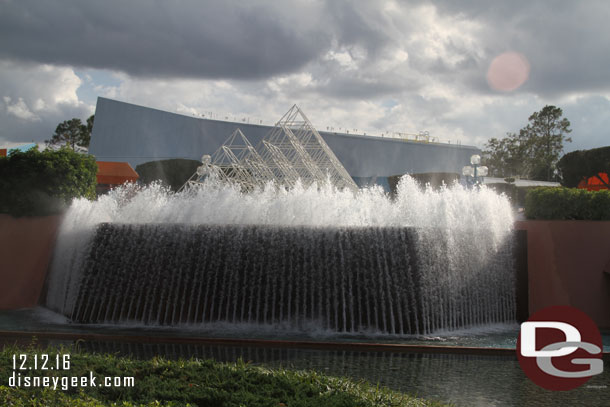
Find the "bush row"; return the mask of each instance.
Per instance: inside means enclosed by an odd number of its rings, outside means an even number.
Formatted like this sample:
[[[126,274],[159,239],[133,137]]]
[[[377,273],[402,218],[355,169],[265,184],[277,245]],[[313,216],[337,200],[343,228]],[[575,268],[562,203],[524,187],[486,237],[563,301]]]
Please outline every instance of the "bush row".
[[[528,219],[545,220],[610,220],[610,190],[590,191],[582,189],[577,189],[557,187],[541,187],[530,190],[527,194],[525,202],[525,214]]]

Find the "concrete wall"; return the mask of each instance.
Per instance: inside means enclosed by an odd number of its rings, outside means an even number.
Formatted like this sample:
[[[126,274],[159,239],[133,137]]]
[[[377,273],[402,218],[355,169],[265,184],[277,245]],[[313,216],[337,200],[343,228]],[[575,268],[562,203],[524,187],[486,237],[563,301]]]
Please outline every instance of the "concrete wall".
[[[529,313],[533,313],[542,308],[553,305],[568,305],[576,307],[586,313],[603,329],[610,329],[610,222],[594,221],[522,221],[515,224],[518,229],[527,230],[528,236]]]
[[[255,147],[272,128],[268,126],[196,118],[103,98],[98,98],[94,125],[89,152],[101,161],[126,161],[134,168],[144,162],[174,158],[182,158],[199,160],[203,154],[213,154],[236,129],[240,129]],[[455,172],[461,174],[462,167],[469,164],[471,155],[481,151],[473,146],[418,142],[320,131],[321,135],[352,177],[383,177],[408,173],[443,172]]]
[[[60,216],[14,218],[8,215],[0,215],[0,309],[13,309],[33,307],[37,305],[44,285],[47,270],[51,256],[60,222]]]

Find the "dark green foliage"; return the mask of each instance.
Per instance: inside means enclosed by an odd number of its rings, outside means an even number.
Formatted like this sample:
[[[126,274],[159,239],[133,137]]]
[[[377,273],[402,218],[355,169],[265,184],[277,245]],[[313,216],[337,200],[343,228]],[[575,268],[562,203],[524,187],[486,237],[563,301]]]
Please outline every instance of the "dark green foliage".
[[[46,141],[50,145],[67,146],[74,150],[76,146],[88,147],[90,143],[91,133],[94,121],[94,114],[87,119],[86,124],[83,124],[80,119],[76,118],[64,121],[58,125],[51,139]]]
[[[564,155],[559,161],[557,165],[562,179],[562,185],[569,187],[577,187],[581,180],[596,176],[600,173],[605,173],[610,175],[610,146],[587,150],[577,150]],[[603,182],[603,179],[599,179]]]
[[[530,176],[534,179],[552,181],[556,164],[563,149],[563,145],[564,141],[571,142],[571,138],[565,136],[571,132],[570,125],[568,118],[562,118],[562,109],[552,106],[547,105],[539,112],[533,113],[529,118],[529,124],[523,129],[532,143],[531,149],[535,158],[533,162]]]
[[[89,140],[93,129],[94,121],[95,117],[96,116],[92,115],[87,119],[86,124],[87,131],[89,135]],[[87,147],[88,145],[90,143],[87,143]]]
[[[507,137],[501,139],[493,138],[486,143],[483,153],[484,163],[489,167],[490,175],[498,177],[518,176],[525,178],[549,181],[554,179],[555,166],[563,149],[563,142],[571,142],[571,138],[565,136],[571,132],[569,119],[562,118],[562,109],[547,105],[539,112],[535,112],[528,118],[529,124],[520,130],[518,134],[507,133]]]
[[[139,181],[147,184],[160,179],[164,184],[169,186],[173,191],[177,191],[195,172],[197,168],[202,163],[196,160],[180,159],[169,159],[171,160],[152,161],[138,165],[135,170],[140,176]]]
[[[11,388],[4,385],[0,385],[0,401],[3,406],[20,407],[105,407],[186,407],[190,405],[173,402],[161,403],[156,401],[149,403],[135,403],[123,401],[119,402],[103,402],[93,397],[87,395],[85,391],[81,391],[77,394],[67,394],[60,390],[55,390],[46,388],[42,390],[38,390],[34,392],[28,388]]]
[[[520,132],[519,134],[509,133],[503,139],[491,138],[486,144],[483,153],[483,163],[489,167],[489,175],[494,177],[517,176],[528,176],[531,164],[528,158],[529,152],[529,142],[524,132]]]
[[[88,387],[80,390],[76,389],[50,391],[34,388],[6,388],[6,381],[0,385],[0,405],[70,406],[95,407],[104,405],[131,406],[253,406],[288,406],[292,407],[343,406],[440,406],[440,403],[431,402],[352,380],[325,376],[314,371],[304,372],[258,367],[243,362],[231,363],[219,363],[212,361],[186,360],[170,361],[159,358],[144,361],[107,355],[88,354],[66,349],[27,350],[13,346],[0,351],[0,375],[7,379],[12,373],[12,355],[24,353],[70,354],[71,367],[69,371],[36,371],[35,375],[62,376],[88,376],[91,370],[97,378],[114,376],[123,377],[134,377],[134,387]]]
[[[525,214],[528,219],[547,220],[610,220],[610,190],[590,191],[579,189],[557,187],[557,188],[540,187],[532,190],[527,193],[525,206]]]
[[[49,150],[39,151],[37,147],[24,152],[16,151],[11,153],[9,157],[0,158],[0,213],[6,213],[16,216],[32,216],[53,214],[61,212],[75,197],[95,198],[95,193],[97,165],[93,156],[76,153],[67,147],[56,151]]]

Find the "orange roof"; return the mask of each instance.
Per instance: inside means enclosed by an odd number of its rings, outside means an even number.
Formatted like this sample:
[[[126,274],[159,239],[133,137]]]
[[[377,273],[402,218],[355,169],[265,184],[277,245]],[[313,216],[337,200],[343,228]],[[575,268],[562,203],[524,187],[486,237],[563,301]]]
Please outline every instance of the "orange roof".
[[[0,149],[0,157],[6,157],[7,155],[7,149]]]
[[[119,185],[127,182],[134,182],[140,177],[127,162],[113,162],[97,161],[98,168],[97,177],[97,184],[104,184]]]

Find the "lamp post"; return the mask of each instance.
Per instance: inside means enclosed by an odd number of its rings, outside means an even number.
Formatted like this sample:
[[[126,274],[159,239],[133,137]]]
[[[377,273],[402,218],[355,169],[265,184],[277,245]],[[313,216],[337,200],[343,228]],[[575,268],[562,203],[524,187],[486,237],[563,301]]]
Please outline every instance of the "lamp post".
[[[482,183],[483,177],[487,176],[488,172],[488,166],[480,166],[481,159],[480,155],[471,155],[470,162],[471,166],[463,166],[462,173],[466,178],[469,185],[478,185]],[[470,178],[473,180],[470,183]]]

